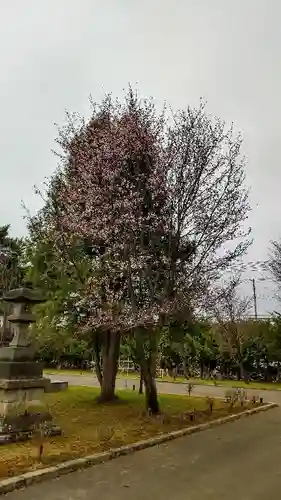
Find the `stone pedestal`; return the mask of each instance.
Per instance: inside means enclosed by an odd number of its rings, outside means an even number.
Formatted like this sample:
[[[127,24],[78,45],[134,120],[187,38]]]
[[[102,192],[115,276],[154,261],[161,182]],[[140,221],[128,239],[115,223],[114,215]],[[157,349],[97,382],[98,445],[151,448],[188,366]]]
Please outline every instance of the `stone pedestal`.
[[[31,312],[31,306],[42,301],[35,291],[28,289],[22,288],[8,292],[4,297],[4,300],[11,302],[13,306],[13,312],[7,319],[13,324],[14,336],[9,346],[0,348],[0,444],[14,441],[27,439],[35,433],[41,433],[53,435],[61,435],[61,430],[52,423],[52,417],[44,406],[43,399],[47,381],[43,377],[43,369],[42,364],[34,360],[34,351],[29,341],[27,331],[29,324],[36,320]]]

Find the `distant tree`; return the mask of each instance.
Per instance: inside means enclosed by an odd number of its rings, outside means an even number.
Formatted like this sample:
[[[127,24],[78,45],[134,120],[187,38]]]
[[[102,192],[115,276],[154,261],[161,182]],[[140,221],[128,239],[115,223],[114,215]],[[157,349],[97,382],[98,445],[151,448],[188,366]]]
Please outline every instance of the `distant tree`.
[[[229,356],[234,362],[237,368],[238,378],[247,378],[247,374],[245,370],[245,345],[249,337],[249,333],[245,327],[247,323],[246,317],[252,304],[252,297],[242,297],[237,290],[241,282],[240,276],[234,276],[227,282],[216,286],[208,296],[206,307],[214,320],[213,329],[217,337],[222,352],[227,351]]]
[[[24,278],[23,256],[24,252],[24,240],[20,238],[14,238],[9,236],[10,225],[6,225],[4,226],[0,226],[0,293],[1,295],[6,291],[16,287],[21,284]]]
[[[38,348],[38,354],[47,361],[51,359],[58,362],[60,358],[72,357],[78,360],[80,353],[82,357],[87,345],[90,360],[91,354],[90,340],[85,332],[79,332],[79,324],[88,311],[79,306],[79,301],[83,293],[81,282],[90,272],[87,260],[79,245],[73,247],[71,259],[67,262],[45,233],[36,232],[36,238],[31,230],[30,237],[26,244],[26,258],[28,262],[28,266],[26,274],[28,279],[36,288],[40,289],[46,301],[37,307],[37,321],[32,330],[33,336]],[[79,279],[77,275],[78,268]]]
[[[265,378],[272,378],[273,376],[280,381],[281,369],[281,317],[280,313],[274,312],[271,317],[270,320],[264,321],[262,331],[261,329],[260,335],[263,341],[263,355],[261,358],[262,363],[265,367]]]
[[[7,322],[8,306],[2,299],[3,296],[7,291],[20,286],[24,283],[25,277],[24,240],[20,238],[14,238],[9,235],[10,225],[0,226],[0,306],[4,313],[3,324],[1,330],[1,338],[0,342],[3,342],[5,338],[5,332],[7,328]]]
[[[267,266],[274,280],[277,285],[279,293],[279,298],[280,300],[281,282],[281,241],[276,240],[271,242],[271,247],[270,249],[268,265]]]

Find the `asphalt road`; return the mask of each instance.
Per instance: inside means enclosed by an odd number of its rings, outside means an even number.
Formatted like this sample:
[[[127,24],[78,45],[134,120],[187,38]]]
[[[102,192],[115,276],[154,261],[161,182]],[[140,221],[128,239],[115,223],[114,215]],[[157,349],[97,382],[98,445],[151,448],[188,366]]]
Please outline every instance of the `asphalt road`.
[[[246,500],[275,500],[280,498],[281,484],[281,410],[278,408],[243,419],[169,442],[165,444],[141,451],[83,471],[78,471],[51,481],[35,485],[6,495],[6,500],[88,500],[92,499],[113,500]]]
[[[45,375],[49,378],[55,380],[68,381],[69,385],[82,386],[93,386],[98,387],[99,385],[98,381],[95,376],[63,375]],[[214,397],[224,397],[228,388],[226,387],[195,385],[192,392],[193,395],[198,395]],[[159,393],[176,394],[182,395],[187,394],[187,384],[174,383],[170,382],[158,382],[157,387]],[[274,402],[281,405],[281,391],[272,391],[266,390],[262,391],[252,390],[247,390],[248,396],[255,395],[264,398],[264,402]],[[116,387],[119,389],[132,389],[134,384],[138,391],[138,380],[126,379],[121,378],[116,380]]]

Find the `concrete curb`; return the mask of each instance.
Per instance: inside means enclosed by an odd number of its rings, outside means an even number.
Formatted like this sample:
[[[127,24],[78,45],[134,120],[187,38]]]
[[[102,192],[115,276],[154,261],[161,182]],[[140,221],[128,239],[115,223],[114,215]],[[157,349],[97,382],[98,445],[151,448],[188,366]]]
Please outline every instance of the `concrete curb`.
[[[106,462],[121,456],[127,455],[131,453],[161,444],[168,441],[204,430],[251,415],[277,407],[277,403],[268,403],[261,406],[235,414],[234,414],[201,424],[185,428],[128,445],[112,449],[107,452],[100,453],[81,458],[70,460],[57,465],[25,473],[21,475],[0,481],[0,495],[2,495],[27,486],[49,479],[53,479],[65,474]]]
[[[230,390],[234,390],[240,388],[244,389],[246,392],[249,391],[255,391],[259,392],[263,391],[276,392],[281,391],[281,389],[279,388],[271,388],[265,387],[259,388],[248,386],[241,386],[243,387],[233,386],[229,385],[229,386],[222,384],[218,382],[217,384],[207,384],[200,383],[202,384],[196,384],[196,382],[192,382],[190,383],[196,387],[196,388],[201,387],[222,388],[226,390],[224,391]],[[172,381],[174,380],[168,381],[159,379],[155,379],[157,383],[169,383],[177,385],[188,385],[189,381]],[[137,380],[139,379],[135,379],[133,380]]]

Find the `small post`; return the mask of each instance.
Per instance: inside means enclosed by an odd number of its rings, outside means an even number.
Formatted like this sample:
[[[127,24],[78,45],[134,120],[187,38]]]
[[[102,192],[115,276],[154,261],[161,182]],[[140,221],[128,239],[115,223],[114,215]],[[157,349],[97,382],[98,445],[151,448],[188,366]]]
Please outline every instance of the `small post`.
[[[253,277],[252,281],[253,291],[254,309],[255,320],[257,320],[258,316],[257,315],[257,304],[256,289],[255,280]]]

